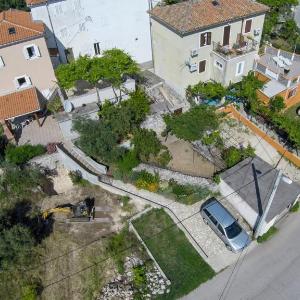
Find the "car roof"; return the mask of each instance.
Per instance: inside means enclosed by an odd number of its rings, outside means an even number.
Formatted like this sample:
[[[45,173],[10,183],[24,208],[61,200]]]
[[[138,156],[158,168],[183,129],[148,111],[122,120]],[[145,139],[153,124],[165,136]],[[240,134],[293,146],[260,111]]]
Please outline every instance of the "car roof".
[[[232,224],[232,223],[236,221],[232,215],[230,213],[220,202],[215,199],[211,199],[208,204],[203,206],[203,209],[205,209],[212,215],[217,219],[218,223],[219,223],[225,228]]]

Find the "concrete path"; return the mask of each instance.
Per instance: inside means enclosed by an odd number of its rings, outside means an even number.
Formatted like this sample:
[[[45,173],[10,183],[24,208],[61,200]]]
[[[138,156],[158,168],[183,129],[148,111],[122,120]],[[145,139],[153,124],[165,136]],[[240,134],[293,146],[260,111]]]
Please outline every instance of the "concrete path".
[[[184,300],[268,300],[300,300],[300,294],[299,280],[300,276],[300,237],[299,233],[300,223],[300,212],[290,215],[278,224],[279,232],[270,240],[249,251],[242,254],[237,264],[232,266],[219,274],[213,279],[202,285],[184,298]]]

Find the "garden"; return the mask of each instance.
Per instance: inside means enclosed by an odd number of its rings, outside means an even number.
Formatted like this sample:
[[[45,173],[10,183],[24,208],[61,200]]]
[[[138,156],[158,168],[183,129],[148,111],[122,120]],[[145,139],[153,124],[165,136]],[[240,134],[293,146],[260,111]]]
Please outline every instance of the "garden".
[[[187,294],[201,284],[212,278],[215,274],[211,268],[203,259],[190,243],[183,232],[176,226],[170,216],[165,213],[163,209],[153,209],[132,223],[169,280],[171,281],[170,292],[167,294],[159,296],[155,299],[177,299]]]

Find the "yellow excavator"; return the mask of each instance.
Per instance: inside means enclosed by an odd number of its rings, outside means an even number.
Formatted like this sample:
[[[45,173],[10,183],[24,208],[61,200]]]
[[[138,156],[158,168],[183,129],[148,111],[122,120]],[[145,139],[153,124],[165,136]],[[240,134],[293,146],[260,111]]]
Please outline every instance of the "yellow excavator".
[[[48,218],[52,213],[56,213],[57,212],[69,214],[73,212],[72,211],[71,207],[55,207],[57,208],[52,208],[47,210],[42,213],[42,217],[44,220]]]

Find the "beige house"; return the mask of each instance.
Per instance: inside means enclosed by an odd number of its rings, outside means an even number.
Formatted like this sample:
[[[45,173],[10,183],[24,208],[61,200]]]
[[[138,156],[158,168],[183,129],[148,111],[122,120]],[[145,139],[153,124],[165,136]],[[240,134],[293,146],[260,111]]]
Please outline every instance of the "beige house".
[[[149,12],[151,19],[151,32],[153,49],[154,69],[156,74],[161,77],[180,94],[184,96],[186,87],[202,81],[216,80],[226,86],[231,82],[237,82],[253,68],[255,59],[257,56],[264,22],[265,14],[268,10],[266,6],[251,0],[190,0],[178,4],[163,6],[157,6]]]
[[[0,13],[0,120],[2,123],[11,119],[40,111],[42,108],[44,100],[48,100],[56,93],[56,80],[53,68],[44,36],[45,28],[44,23],[33,21],[29,12],[25,12],[11,9]]]

